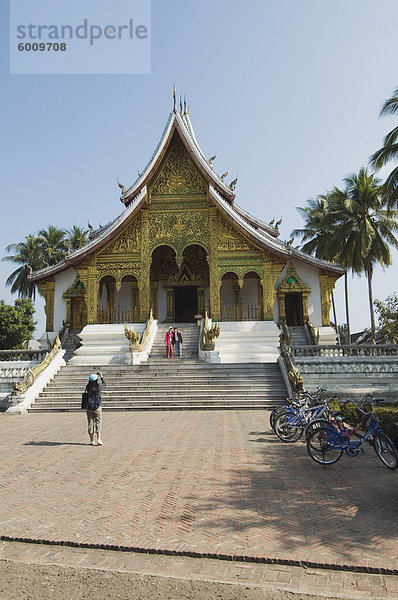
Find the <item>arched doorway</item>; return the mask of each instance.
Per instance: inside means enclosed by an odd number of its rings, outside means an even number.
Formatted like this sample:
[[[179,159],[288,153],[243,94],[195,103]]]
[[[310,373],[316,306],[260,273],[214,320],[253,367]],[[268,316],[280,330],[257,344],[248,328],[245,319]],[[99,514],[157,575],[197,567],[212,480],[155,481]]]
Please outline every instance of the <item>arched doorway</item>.
[[[150,275],[151,283],[151,305],[155,316],[161,322],[193,322],[197,313],[204,314],[209,297],[209,270],[206,251],[202,246],[194,244],[185,248],[181,255],[177,257],[175,250],[169,246],[160,246],[153,251]]]
[[[240,295],[241,307],[241,319],[246,321],[263,320],[262,300],[263,296],[262,291],[262,286],[260,277],[258,273],[253,271],[251,271],[245,274],[243,286],[242,286]]]
[[[228,272],[223,275],[220,291],[221,315],[221,321],[240,321],[240,288],[237,274],[233,272]]]
[[[102,277],[99,283],[98,302],[98,323],[107,323],[111,324],[122,323],[134,323],[139,321],[140,315],[139,295],[137,278],[132,275],[125,275],[118,286],[114,277],[109,275]]]

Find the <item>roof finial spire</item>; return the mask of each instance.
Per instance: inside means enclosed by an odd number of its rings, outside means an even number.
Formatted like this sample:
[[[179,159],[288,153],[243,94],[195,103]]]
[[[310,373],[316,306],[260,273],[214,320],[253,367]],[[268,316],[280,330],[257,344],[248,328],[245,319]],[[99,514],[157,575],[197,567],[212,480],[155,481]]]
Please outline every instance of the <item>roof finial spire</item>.
[[[174,84],[173,91],[173,110],[175,113],[177,109],[176,102],[176,89]]]
[[[182,98],[180,95],[180,112],[181,116],[183,113],[183,109]]]
[[[187,113],[187,107],[186,94],[184,94],[184,115],[188,114]]]

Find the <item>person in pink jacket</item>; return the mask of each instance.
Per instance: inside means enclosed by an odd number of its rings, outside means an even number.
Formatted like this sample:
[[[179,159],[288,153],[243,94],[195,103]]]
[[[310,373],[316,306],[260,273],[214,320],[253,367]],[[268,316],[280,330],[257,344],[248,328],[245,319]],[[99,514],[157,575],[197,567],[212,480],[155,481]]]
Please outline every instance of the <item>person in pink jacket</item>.
[[[173,331],[172,327],[169,327],[168,331],[167,331],[165,336],[166,352],[166,358],[172,358],[173,354],[172,344],[173,338]]]

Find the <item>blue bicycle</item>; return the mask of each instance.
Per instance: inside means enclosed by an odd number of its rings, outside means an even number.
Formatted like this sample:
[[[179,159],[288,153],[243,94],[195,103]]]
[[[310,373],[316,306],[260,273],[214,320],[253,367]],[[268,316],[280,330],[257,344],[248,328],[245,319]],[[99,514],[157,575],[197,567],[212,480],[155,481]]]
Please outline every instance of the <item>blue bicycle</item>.
[[[385,466],[394,471],[398,465],[398,457],[397,452],[391,440],[382,430],[374,412],[375,403],[383,401],[374,399],[365,403],[370,405],[370,410],[366,412],[365,407],[350,401],[355,405],[358,418],[357,424],[351,430],[345,426],[342,417],[335,419],[335,424],[322,422],[311,431],[307,437],[307,451],[311,458],[316,462],[325,466],[335,463],[340,459],[344,452],[351,457],[357,456],[364,449],[360,448],[366,441],[372,445],[377,455]],[[366,431],[359,440],[353,440],[351,436],[360,428]]]

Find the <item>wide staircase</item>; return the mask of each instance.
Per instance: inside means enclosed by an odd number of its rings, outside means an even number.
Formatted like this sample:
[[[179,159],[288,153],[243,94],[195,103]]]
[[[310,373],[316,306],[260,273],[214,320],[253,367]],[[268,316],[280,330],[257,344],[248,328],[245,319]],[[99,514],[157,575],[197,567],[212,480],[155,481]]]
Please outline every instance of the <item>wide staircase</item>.
[[[110,361],[106,364],[93,361],[89,364],[79,364],[73,359],[61,369],[32,405],[30,412],[79,411],[81,403],[81,395],[84,390],[91,372],[102,371],[107,384],[102,394],[102,402],[104,410],[167,410],[190,409],[244,409],[269,408],[280,404],[286,396],[286,390],[277,362],[247,363],[209,364],[198,361],[197,351],[199,330],[195,324],[179,324],[183,339],[183,358],[166,359],[164,337],[169,325],[160,324],[148,362],[134,366]]]
[[[187,359],[198,358],[199,329],[197,325],[189,323],[177,324],[166,324],[162,323],[159,324],[157,334],[150,355],[149,360],[152,364],[156,360],[165,358],[166,354],[165,337],[166,333],[170,327],[177,327],[180,331],[183,339],[182,350],[183,359]]]

